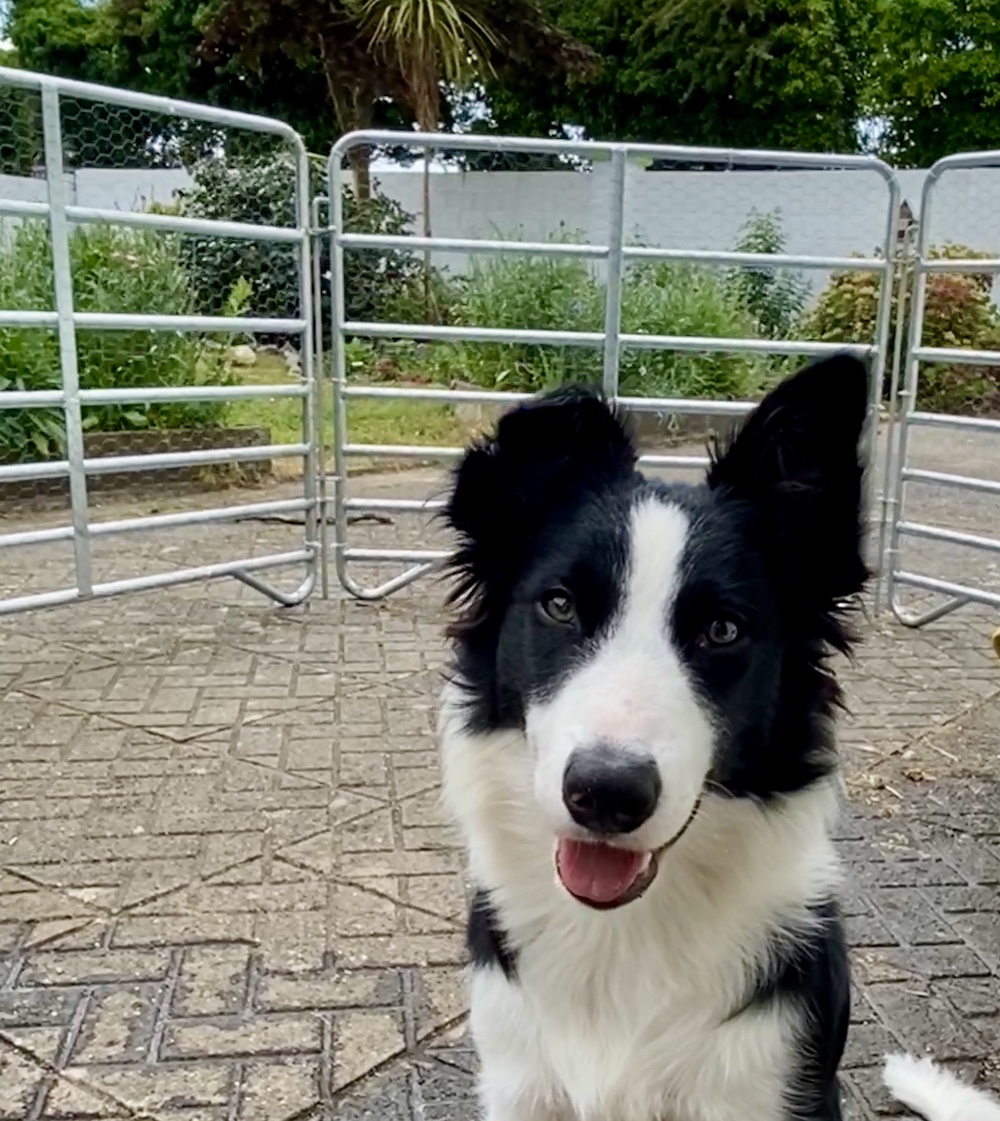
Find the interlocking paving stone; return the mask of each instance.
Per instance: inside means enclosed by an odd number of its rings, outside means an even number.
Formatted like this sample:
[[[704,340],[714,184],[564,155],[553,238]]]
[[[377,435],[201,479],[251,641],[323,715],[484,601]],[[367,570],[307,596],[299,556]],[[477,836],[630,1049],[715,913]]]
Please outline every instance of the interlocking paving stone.
[[[465,885],[457,837],[441,812],[433,728],[435,700],[445,660],[440,584],[426,580],[379,604],[317,599],[294,611],[278,611],[234,583],[194,587],[0,620],[0,1121],[136,1116],[172,1121],[283,1121],[290,1119],[465,1121],[475,1115],[474,1056],[466,1032],[461,925]],[[838,833],[849,876],[846,909],[855,975],[855,1002],[844,1079],[847,1116],[866,1121],[891,1110],[879,1085],[878,1064],[887,1047],[927,1048],[966,1074],[1000,1089],[1000,667],[987,646],[995,617],[970,607],[918,632],[906,631],[884,614],[862,624],[867,639],[855,662],[838,664],[849,711],[841,725],[850,806]],[[274,548],[275,526],[183,531],[191,551]],[[981,532],[987,508],[954,494],[934,497],[921,518]],[[431,539],[432,527],[400,524],[352,527],[358,545],[415,544]],[[435,488],[436,478],[418,473],[370,482],[377,493],[413,497]],[[138,536],[122,543],[136,572],[163,556]],[[47,570],[37,550],[24,562],[38,571],[0,574],[0,594]],[[933,572],[938,555],[912,544],[913,565]]]

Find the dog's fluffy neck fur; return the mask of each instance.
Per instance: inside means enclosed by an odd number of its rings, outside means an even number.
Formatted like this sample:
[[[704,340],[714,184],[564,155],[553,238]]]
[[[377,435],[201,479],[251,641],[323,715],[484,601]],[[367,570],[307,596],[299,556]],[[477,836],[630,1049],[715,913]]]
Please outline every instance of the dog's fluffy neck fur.
[[[531,772],[527,745],[520,731],[503,731],[478,735],[464,730],[466,702],[463,688],[452,682],[443,692],[439,730],[444,752],[444,801],[469,840],[469,864],[472,880],[490,894],[504,918],[506,935],[515,953],[546,937],[569,949],[576,941],[612,954],[624,931],[641,930],[682,975],[686,957],[704,963],[713,950],[701,940],[705,930],[723,926],[734,931],[745,928],[745,953],[739,953],[751,972],[768,937],[810,923],[809,907],[827,900],[839,890],[842,872],[829,834],[839,812],[839,775],[831,775],[802,790],[764,805],[752,799],[735,799],[707,792],[697,816],[683,838],[664,856],[658,877],[643,900],[612,916],[583,909],[561,889],[554,878],[551,835],[532,807],[532,793],[524,778]]]

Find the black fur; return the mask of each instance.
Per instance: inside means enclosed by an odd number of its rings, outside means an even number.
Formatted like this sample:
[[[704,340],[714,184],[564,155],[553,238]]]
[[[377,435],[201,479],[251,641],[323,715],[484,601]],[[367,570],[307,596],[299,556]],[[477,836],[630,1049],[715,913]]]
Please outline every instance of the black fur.
[[[549,692],[588,650],[614,614],[628,558],[628,516],[637,498],[648,492],[685,508],[692,520],[683,583],[671,622],[675,639],[718,719],[720,733],[712,779],[718,793],[764,800],[802,789],[829,772],[836,762],[828,725],[840,692],[825,665],[830,651],[851,649],[843,601],[860,591],[867,573],[860,557],[862,478],[857,449],[867,404],[867,372],[862,362],[842,354],[808,367],[770,393],[730,444],[717,452],[704,485],[690,486],[649,481],[635,469],[636,450],[626,427],[594,390],[564,389],[515,410],[501,419],[496,434],[472,446],[459,467],[445,516],[458,537],[453,602],[460,610],[450,633],[455,642],[457,677],[468,686],[471,731],[521,727],[526,699]],[[556,629],[538,624],[537,596],[558,580],[571,586],[579,615],[577,627]],[[746,637],[731,649],[706,653],[697,643],[703,628],[722,612],[738,617]]]
[[[689,518],[679,583],[667,628],[717,732],[707,794],[769,802],[804,789],[830,773],[836,762],[830,721],[841,696],[827,662],[833,651],[849,652],[853,639],[844,605],[862,589],[867,573],[861,556],[863,475],[858,452],[868,398],[867,368],[853,357],[839,355],[805,368],[769,394],[728,446],[717,448],[705,481],[697,486],[650,481],[636,470],[636,448],[627,428],[594,390],[564,389],[506,414],[494,434],[472,446],[459,466],[445,516],[459,541],[452,565],[456,678],[466,691],[468,730],[523,729],[527,702],[550,693],[593,648],[615,615],[630,564],[630,515],[638,499],[652,497],[682,508]],[[817,926],[811,934],[776,948],[775,960],[748,996],[747,1008],[783,1000],[799,1002],[807,1011],[808,1034],[798,1051],[800,1067],[786,1121],[841,1121],[837,1075],[850,1010],[847,959],[837,908],[831,903],[816,909]],[[467,944],[474,965],[516,978],[517,957],[485,892],[478,892],[470,909]],[[567,625],[546,623],[542,606],[553,587],[569,590],[574,611]],[[735,621],[738,639],[729,644],[705,642],[718,620]]]
[[[486,892],[480,890],[475,893],[469,911],[466,935],[466,943],[472,965],[478,968],[499,967],[508,979],[515,978],[517,962],[516,952],[510,947]]]
[[[775,957],[766,973],[761,976],[747,1007],[760,1007],[776,1000],[793,1001],[805,1009],[807,1028],[800,1048],[801,1062],[789,1100],[788,1113],[790,1121],[841,1121],[840,1091],[837,1071],[846,1040],[850,1013],[850,990],[848,956],[839,910],[833,901],[811,908],[816,924],[810,934],[794,942]]]

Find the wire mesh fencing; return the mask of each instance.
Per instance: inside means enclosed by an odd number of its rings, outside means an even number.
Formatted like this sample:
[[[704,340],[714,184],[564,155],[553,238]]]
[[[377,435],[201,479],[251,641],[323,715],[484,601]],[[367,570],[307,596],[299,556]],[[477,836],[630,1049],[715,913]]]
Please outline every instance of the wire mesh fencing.
[[[14,71],[0,71],[0,504],[4,518],[0,612],[229,574],[283,602],[300,600],[312,588],[317,562],[315,441],[308,163],[300,138],[283,123]],[[225,526],[179,546],[168,531],[192,526]],[[299,570],[285,590],[262,581],[269,569]],[[284,525],[284,541],[250,527]]]

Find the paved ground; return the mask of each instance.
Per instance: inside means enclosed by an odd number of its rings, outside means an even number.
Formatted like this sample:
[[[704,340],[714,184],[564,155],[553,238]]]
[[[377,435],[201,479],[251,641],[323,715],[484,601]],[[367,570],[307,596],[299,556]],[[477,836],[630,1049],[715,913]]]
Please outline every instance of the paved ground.
[[[456,840],[439,813],[432,709],[443,658],[439,585],[428,580],[379,605],[337,598],[283,613],[233,583],[181,589],[0,620],[0,1119],[151,1117],[172,1121],[283,1121],[287,1118],[465,1119],[474,1113],[461,981],[463,880]],[[969,608],[915,634],[879,617],[855,666],[842,666],[852,714],[843,724],[850,803],[840,843],[850,871],[849,922],[858,990],[845,1081],[852,1119],[884,1111],[875,1065],[886,1047],[925,1048],[1000,1089],[994,1056],[1000,1056],[1000,669],[987,644],[995,617]],[[247,523],[150,539],[136,536],[100,555],[107,573],[123,575],[292,546],[297,526]],[[68,558],[51,547],[3,557],[0,595],[58,584]],[[927,514],[983,530],[989,510],[942,494]],[[358,543],[426,537],[426,527],[359,524]],[[420,474],[366,483],[384,493],[417,493],[433,482]],[[970,449],[939,446],[928,459],[969,468]],[[940,573],[949,560],[924,550],[913,561]],[[983,561],[978,576],[996,582],[996,570]],[[101,516],[136,512],[118,503]],[[218,495],[178,500],[214,505]]]

